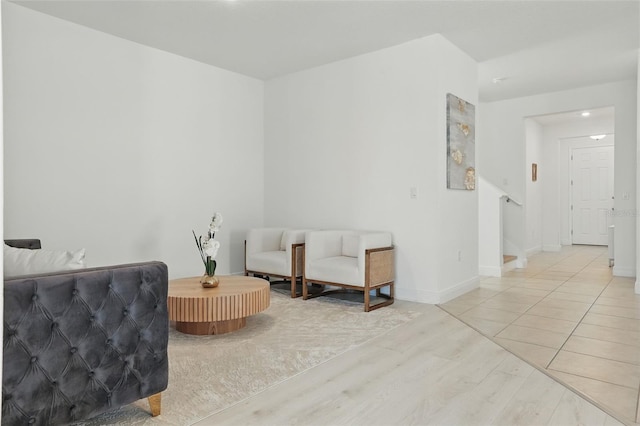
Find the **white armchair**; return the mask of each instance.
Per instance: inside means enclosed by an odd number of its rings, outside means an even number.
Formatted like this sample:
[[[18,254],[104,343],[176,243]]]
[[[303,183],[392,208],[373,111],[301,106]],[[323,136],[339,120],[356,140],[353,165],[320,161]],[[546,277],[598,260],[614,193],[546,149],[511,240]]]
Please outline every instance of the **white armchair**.
[[[309,283],[335,286],[364,292],[364,308],[365,312],[392,304],[394,300],[394,251],[391,234],[387,232],[326,230],[324,231],[311,231],[306,234],[304,256],[304,272],[302,286],[303,299],[326,294],[331,291],[326,291],[318,294],[310,295],[307,287]],[[375,289],[377,297],[386,300],[371,306],[370,291]],[[381,294],[381,288],[389,286],[389,295]]]
[[[291,281],[291,297],[295,298],[301,295],[296,292],[296,285],[297,277],[303,277],[303,251],[306,230],[295,230],[283,228],[256,228],[248,231],[245,243],[245,275],[254,274],[282,278],[286,281]]]

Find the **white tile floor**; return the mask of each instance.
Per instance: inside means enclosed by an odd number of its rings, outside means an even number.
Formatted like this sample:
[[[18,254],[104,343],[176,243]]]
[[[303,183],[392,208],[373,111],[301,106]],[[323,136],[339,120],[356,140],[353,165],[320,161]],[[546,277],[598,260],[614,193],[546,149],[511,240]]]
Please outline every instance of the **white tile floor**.
[[[640,386],[640,296],[634,293],[635,279],[613,277],[609,267],[606,247],[586,246],[567,246],[557,253],[541,253],[531,257],[527,268],[511,271],[501,278],[484,278],[479,288],[440,306],[523,359],[540,368],[603,408],[628,422],[640,421],[638,413]]]

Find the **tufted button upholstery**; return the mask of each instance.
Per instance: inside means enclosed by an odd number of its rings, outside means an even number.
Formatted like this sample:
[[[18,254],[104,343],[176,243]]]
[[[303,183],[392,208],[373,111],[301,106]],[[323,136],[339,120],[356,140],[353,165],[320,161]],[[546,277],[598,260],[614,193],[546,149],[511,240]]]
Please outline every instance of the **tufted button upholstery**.
[[[145,263],[7,279],[4,290],[4,335],[2,424],[11,425],[31,424],[42,425],[57,425],[77,422],[166,390],[168,379],[167,345],[168,341],[168,318],[166,300],[168,285],[167,266],[160,262]]]

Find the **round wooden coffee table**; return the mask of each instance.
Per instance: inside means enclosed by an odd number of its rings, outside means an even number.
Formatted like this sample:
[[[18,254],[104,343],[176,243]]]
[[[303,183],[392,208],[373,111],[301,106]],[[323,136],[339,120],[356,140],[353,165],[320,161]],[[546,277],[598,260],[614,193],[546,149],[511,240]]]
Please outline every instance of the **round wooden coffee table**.
[[[270,306],[270,286],[268,281],[259,278],[242,276],[218,276],[220,282],[217,288],[203,288],[199,281],[201,277],[195,277],[170,280],[168,292],[168,307],[169,319],[175,322],[177,331],[189,334],[200,335],[221,334],[237,330],[246,325],[246,317],[261,312]]]

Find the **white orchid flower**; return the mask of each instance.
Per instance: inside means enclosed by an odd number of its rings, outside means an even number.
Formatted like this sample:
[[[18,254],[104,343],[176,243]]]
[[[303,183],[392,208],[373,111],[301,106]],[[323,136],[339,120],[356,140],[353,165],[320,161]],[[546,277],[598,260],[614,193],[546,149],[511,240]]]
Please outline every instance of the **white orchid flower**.
[[[192,230],[193,235],[201,257],[206,269],[206,274],[212,277],[215,273],[217,262],[214,260],[220,247],[220,242],[214,240],[215,234],[220,228],[223,220],[221,213],[216,212],[213,216],[207,234],[203,236],[197,237],[194,230]]]
[[[211,257],[211,259],[215,259],[216,256],[220,247],[220,242],[218,241],[213,240],[209,239],[202,244],[202,247],[204,252],[207,257]]]
[[[214,233],[218,231],[219,231],[223,222],[223,218],[221,214],[219,212],[215,212],[212,218],[211,224],[209,226],[209,230]]]

